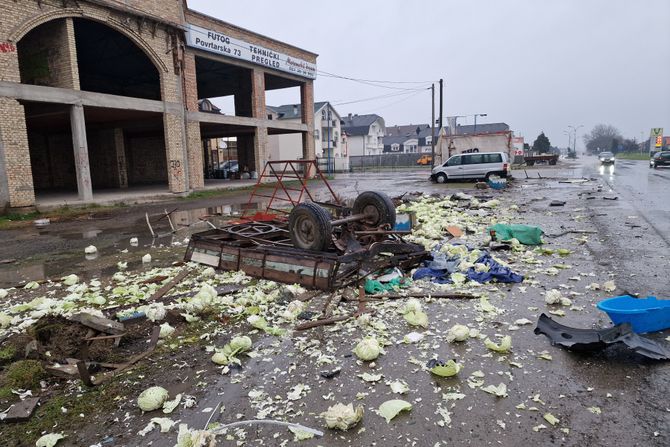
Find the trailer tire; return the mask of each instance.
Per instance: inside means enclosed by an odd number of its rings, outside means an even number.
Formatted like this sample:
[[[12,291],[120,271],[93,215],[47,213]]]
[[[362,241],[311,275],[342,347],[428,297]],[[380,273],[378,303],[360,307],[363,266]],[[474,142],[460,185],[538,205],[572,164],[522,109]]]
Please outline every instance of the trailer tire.
[[[353,214],[366,214],[367,216],[362,223],[375,227],[387,224],[392,228],[396,225],[396,212],[394,204],[386,194],[379,192],[371,191],[367,191],[362,193],[355,199],[352,210]]]
[[[288,228],[291,241],[296,248],[314,251],[322,251],[326,250],[331,241],[332,235],[331,215],[322,207],[313,203],[303,203],[294,207],[289,215]]]

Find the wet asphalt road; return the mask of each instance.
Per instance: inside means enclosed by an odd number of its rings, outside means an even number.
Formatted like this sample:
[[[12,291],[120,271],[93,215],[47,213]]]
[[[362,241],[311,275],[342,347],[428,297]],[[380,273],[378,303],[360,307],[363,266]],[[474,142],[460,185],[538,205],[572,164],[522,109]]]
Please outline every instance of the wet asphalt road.
[[[648,161],[628,160],[618,160],[614,165],[601,165],[592,157],[588,157],[583,160],[582,172],[585,177],[595,177],[600,179],[619,196],[629,209],[635,210],[642,220],[648,224],[667,245],[670,249],[670,168],[650,169]]]

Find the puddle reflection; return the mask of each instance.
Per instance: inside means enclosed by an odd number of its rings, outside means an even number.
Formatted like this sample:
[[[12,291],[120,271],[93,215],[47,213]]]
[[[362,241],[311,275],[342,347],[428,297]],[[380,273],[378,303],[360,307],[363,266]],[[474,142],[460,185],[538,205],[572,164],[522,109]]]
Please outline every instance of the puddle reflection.
[[[608,175],[612,178],[613,178],[615,170],[615,165],[613,164],[605,165],[601,164],[599,167],[599,173],[601,176]]]

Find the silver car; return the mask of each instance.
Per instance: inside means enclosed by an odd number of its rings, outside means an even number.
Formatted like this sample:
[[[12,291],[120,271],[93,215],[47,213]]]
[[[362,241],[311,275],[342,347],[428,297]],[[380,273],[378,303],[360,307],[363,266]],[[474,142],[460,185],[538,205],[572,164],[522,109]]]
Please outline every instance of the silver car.
[[[613,153],[611,152],[601,152],[599,155],[599,161],[603,164],[613,164],[615,161],[615,157]]]

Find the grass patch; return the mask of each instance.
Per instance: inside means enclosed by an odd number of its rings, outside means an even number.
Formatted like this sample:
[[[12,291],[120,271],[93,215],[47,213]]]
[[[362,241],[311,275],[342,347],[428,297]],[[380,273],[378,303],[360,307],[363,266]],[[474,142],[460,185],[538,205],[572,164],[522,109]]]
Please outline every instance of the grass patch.
[[[13,359],[16,354],[17,350],[15,346],[11,345],[8,345],[0,349],[0,364],[8,361]]]
[[[2,437],[3,445],[33,445],[43,432],[58,432],[67,434],[72,431],[82,429],[83,422],[89,423],[91,419],[85,420],[78,415],[83,414],[90,418],[95,415],[101,415],[110,414],[116,407],[115,397],[123,392],[115,381],[107,384],[87,390],[82,393],[73,393],[69,395],[59,395],[51,397],[38,407],[30,420],[23,423],[7,424],[2,428]],[[61,407],[68,409],[67,413],[62,412]]]
[[[645,160],[649,161],[650,157],[648,153],[630,152],[626,152],[622,153],[617,153],[615,156],[616,159],[635,160]]]
[[[196,191],[191,193],[187,196],[180,199],[182,200],[190,200],[205,199],[217,197],[224,197],[232,194],[236,192],[241,191],[249,190],[253,187],[251,185],[233,189],[218,189],[204,190]]]
[[[83,207],[71,207],[67,205],[45,212],[36,211],[25,213],[11,213],[0,215],[0,230],[16,228],[22,227],[39,218],[48,218],[54,221],[76,217],[92,213],[121,208],[127,205],[115,205],[103,206],[99,204],[91,204]]]
[[[7,369],[4,375],[3,385],[17,389],[34,389],[39,387],[40,380],[46,377],[46,372],[39,361],[33,360],[21,360],[11,364]]]

